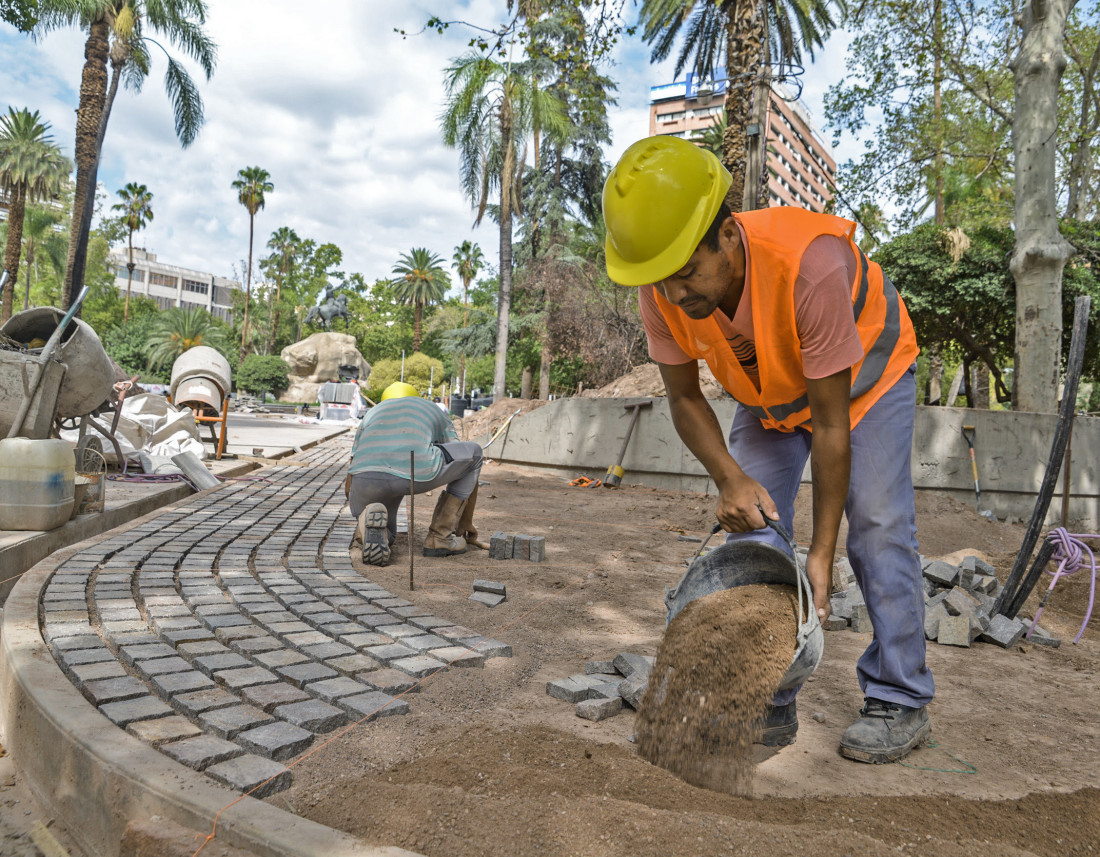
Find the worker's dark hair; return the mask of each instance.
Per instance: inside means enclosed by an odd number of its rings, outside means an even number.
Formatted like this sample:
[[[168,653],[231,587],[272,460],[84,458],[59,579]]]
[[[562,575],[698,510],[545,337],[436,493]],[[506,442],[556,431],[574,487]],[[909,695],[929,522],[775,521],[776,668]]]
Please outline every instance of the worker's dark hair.
[[[732,211],[727,203],[723,201],[720,206],[716,215],[710,226],[704,236],[703,240],[700,244],[706,243],[711,251],[716,252],[720,249],[719,242],[719,236],[721,225],[732,215]]]

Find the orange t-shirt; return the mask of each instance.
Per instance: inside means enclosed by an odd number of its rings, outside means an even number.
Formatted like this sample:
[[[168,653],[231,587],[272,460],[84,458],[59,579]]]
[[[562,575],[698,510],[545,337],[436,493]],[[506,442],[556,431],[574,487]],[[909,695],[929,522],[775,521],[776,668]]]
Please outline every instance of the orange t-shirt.
[[[796,322],[805,377],[813,379],[828,377],[859,362],[864,355],[852,309],[852,286],[859,266],[847,242],[837,236],[823,235],[812,241],[803,255],[794,289]],[[653,284],[639,287],[639,303],[644,328],[647,334],[649,355],[655,362],[674,365],[693,361],[676,342],[656,302]],[[744,371],[758,384],[759,375],[753,333],[751,297],[747,288],[731,320],[718,308],[713,315]],[[752,264],[751,253],[743,228],[738,224],[746,254],[746,281]]]

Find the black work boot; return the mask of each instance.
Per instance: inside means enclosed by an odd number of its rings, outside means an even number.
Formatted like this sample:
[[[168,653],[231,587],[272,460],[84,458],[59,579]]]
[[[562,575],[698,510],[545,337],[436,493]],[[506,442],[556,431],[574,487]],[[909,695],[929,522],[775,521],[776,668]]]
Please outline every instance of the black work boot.
[[[380,503],[372,503],[365,508],[359,519],[359,530],[362,537],[362,561],[366,564],[377,566],[386,566],[389,562],[391,555],[389,533],[387,525],[388,513],[385,505]]]
[[[770,706],[763,722],[763,728],[760,738],[754,742],[770,747],[781,747],[795,743],[798,726],[796,702],[793,701],[785,705],[779,706]]]
[[[858,720],[845,731],[840,742],[840,753],[847,758],[866,763],[880,764],[897,761],[905,757],[915,748],[926,742],[931,737],[931,728],[925,707],[916,708],[867,697]]]

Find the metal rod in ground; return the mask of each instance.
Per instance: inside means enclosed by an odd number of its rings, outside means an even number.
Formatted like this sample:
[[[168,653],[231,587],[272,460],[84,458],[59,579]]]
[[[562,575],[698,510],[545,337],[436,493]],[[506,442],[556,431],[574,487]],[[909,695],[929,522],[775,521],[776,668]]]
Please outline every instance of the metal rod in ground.
[[[1046,517],[1073,423],[1078,385],[1082,371],[1091,298],[1087,295],[1076,298],[1071,341],[1063,395],[1050,456],[1031,519],[1012,570],[994,606],[992,614],[1001,613],[1013,619],[1015,614],[1005,611],[1006,604],[1021,605],[1031,590],[1020,586]]]
[[[413,541],[414,529],[414,489],[415,463],[414,452],[410,449],[410,474],[409,487],[408,510],[409,523],[408,530],[409,562],[409,587],[410,591],[414,591],[414,545]]]

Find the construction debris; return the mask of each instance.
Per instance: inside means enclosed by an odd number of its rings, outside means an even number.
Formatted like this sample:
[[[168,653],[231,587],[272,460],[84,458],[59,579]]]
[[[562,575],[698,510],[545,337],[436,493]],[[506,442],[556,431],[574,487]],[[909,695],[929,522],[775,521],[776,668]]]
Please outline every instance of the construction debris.
[[[617,714],[622,710],[624,703],[633,709],[637,709],[647,687],[649,676],[655,662],[655,657],[623,652],[610,661],[590,661],[585,664],[585,672],[548,682],[546,688],[547,695],[575,704],[577,716],[597,722]]]

